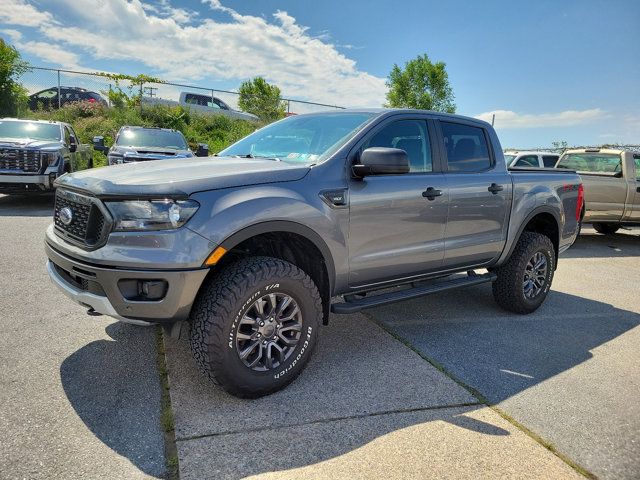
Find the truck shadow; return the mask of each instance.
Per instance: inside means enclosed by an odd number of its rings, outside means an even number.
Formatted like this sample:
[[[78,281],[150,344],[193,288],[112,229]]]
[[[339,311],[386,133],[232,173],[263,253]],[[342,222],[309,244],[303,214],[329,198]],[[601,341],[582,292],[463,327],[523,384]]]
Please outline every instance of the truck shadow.
[[[435,408],[412,408],[412,396],[422,395],[420,386],[407,356],[387,358],[377,348],[388,334],[360,315],[345,319],[333,317],[331,325],[323,328],[316,354],[303,374],[284,391],[256,400],[241,400],[230,396],[204,378],[196,369],[186,341],[167,340],[172,397],[178,445],[187,438],[199,437],[184,444],[180,459],[191,466],[203,464],[216,470],[215,478],[234,478],[313,465],[339,457],[400,430],[440,421],[479,435],[500,436],[510,435],[502,426],[472,418],[484,404],[455,407],[464,402],[454,396]],[[421,351],[438,350],[437,360],[469,385],[492,384],[491,392],[482,392],[490,402],[499,402],[591,359],[591,351],[640,325],[640,315],[608,304],[554,291],[541,309],[529,316],[512,315],[501,310],[492,301],[490,286],[472,287],[461,302],[458,291],[371,310],[370,317],[409,341]],[[159,430],[158,419],[148,417],[150,402],[160,410],[158,385],[149,385],[149,369],[154,369],[155,351],[141,349],[137,340],[146,330],[114,323],[106,329],[114,342],[92,342],[66,359],[61,368],[62,383],[70,402],[90,430],[113,450],[124,456],[145,472],[156,476],[148,457],[160,447],[149,447],[151,429]],[[238,463],[237,452],[256,452],[257,446],[273,442],[276,435],[278,451],[296,453],[284,455],[245,455]],[[436,377],[424,376],[430,392],[462,390],[455,385],[437,384]],[[353,331],[370,329],[365,339],[353,334],[345,335],[345,322],[358,322]],[[387,410],[383,400],[403,390],[408,393]],[[209,478],[212,470],[204,470],[196,475]],[[385,383],[377,380],[380,376],[390,379]]]
[[[91,342],[65,359],[60,368],[61,380],[66,396],[78,415],[93,434],[117,453],[127,458],[146,474],[161,478],[165,472],[163,433],[160,426],[160,389],[154,328],[136,327],[117,322],[107,326],[106,332],[114,341],[102,340]]]
[[[0,194],[0,217],[50,217],[53,215],[54,195],[49,193],[45,194],[25,195],[4,195]]]
[[[621,230],[617,233],[608,235],[599,234],[586,226],[572,247],[565,251],[560,258],[582,258],[635,257],[640,256],[640,228],[632,228],[628,230]]]

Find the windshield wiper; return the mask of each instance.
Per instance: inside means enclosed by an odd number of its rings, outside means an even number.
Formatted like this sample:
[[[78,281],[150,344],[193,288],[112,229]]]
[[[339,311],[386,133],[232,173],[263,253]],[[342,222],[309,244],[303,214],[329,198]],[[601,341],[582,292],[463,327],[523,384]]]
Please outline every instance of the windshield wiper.
[[[266,156],[260,155],[254,155],[250,153],[246,154],[240,155],[233,155],[233,157],[238,158],[259,158],[277,161],[281,161],[281,159],[277,157]]]

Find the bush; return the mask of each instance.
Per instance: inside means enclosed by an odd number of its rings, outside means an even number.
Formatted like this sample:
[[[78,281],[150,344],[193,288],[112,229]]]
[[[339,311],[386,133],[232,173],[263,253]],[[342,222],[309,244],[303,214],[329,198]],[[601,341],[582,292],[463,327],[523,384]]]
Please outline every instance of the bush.
[[[126,106],[110,108],[98,103],[82,102],[66,104],[58,110],[30,112],[24,115],[26,118],[61,121],[72,125],[81,143],[92,144],[93,136],[104,136],[106,145],[112,144],[119,129],[125,125],[135,125],[149,127],[171,128],[181,131],[194,151],[199,143],[208,143],[210,154],[217,153],[231,144],[254,131],[258,126],[254,123],[221,115],[208,115],[189,111],[180,106],[174,107],[163,105],[141,106]],[[106,165],[106,156],[94,150],[94,167]]]

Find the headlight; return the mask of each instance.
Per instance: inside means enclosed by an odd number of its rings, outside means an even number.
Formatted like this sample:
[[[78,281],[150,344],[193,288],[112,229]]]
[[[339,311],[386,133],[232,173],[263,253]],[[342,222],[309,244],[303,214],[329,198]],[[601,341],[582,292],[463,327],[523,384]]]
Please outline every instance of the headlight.
[[[42,165],[45,166],[50,166],[54,165],[57,161],[59,157],[58,152],[41,152],[41,157]]]
[[[195,213],[200,206],[195,200],[182,200],[176,201],[168,199],[150,200],[122,201],[104,202],[114,218],[114,230],[119,231],[143,231],[176,229],[185,224]]]
[[[108,154],[107,159],[108,157],[108,165],[112,165],[119,164],[123,163],[123,157],[122,155],[112,154]]]

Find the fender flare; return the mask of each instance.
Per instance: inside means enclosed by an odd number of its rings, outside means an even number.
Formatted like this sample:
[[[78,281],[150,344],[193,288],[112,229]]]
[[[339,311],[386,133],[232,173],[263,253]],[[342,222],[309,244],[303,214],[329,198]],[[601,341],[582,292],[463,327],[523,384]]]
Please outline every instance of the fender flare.
[[[330,296],[333,296],[333,289],[335,281],[335,267],[331,251],[322,237],[313,230],[305,225],[290,221],[269,221],[261,222],[244,228],[231,235],[224,240],[219,245],[227,250],[231,250],[242,242],[250,238],[261,234],[282,232],[298,234],[313,243],[320,252],[324,260],[327,270]]]
[[[527,215],[519,227],[516,235],[507,252],[507,254],[502,256],[503,261],[509,259],[517,243],[529,222],[536,216],[542,213],[547,213],[552,215],[556,222],[558,233],[558,237],[554,242],[554,246],[559,245],[561,232],[561,224],[557,212],[549,206],[546,205],[537,207]],[[555,265],[557,269],[558,252],[556,250],[556,260]]]

